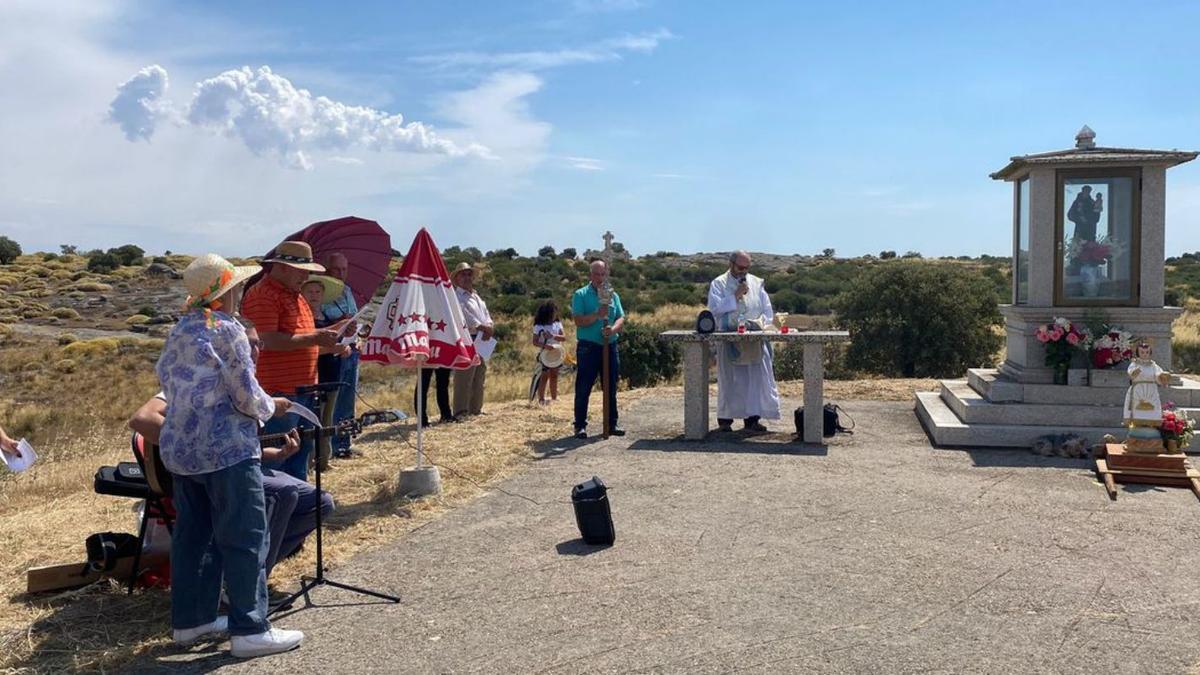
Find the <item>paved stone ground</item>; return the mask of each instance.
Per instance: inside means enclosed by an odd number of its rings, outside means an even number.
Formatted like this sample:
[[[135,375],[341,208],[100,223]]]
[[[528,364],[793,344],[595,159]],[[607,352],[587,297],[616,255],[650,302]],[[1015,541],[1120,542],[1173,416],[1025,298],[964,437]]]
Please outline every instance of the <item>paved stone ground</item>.
[[[277,623],[306,631],[306,644],[292,653],[241,663],[226,656],[227,644],[152,654],[139,664],[143,669],[249,672],[988,672],[1181,672],[1200,662],[1200,595],[1194,581],[1200,561],[1200,503],[1186,490],[1128,488],[1111,503],[1083,462],[1041,458],[1017,450],[932,450],[909,404],[862,402],[845,405],[859,429],[820,448],[791,445],[783,434],[725,442],[681,442],[681,394],[665,393],[622,413],[628,437],[579,445],[572,439],[546,444],[546,457],[500,487],[538,502],[494,492],[403,539],[332,572],[335,579],[401,593],[402,604],[362,604],[363,597],[328,588],[313,593],[321,607],[298,611]],[[568,498],[570,486],[595,474],[609,482],[618,540],[613,548],[593,549],[579,543]]]

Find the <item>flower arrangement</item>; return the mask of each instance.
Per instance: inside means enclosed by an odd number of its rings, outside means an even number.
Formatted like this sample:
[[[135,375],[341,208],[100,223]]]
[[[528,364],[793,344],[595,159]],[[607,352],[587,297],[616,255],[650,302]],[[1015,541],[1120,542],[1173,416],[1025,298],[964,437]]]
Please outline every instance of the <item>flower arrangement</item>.
[[[1090,346],[1092,366],[1096,368],[1108,368],[1116,365],[1132,357],[1133,342],[1131,333],[1117,329],[1110,329],[1099,338],[1091,342]]]
[[[1051,323],[1040,326],[1035,333],[1037,339],[1045,345],[1045,365],[1055,368],[1066,368],[1069,364],[1076,348],[1088,339],[1087,329],[1074,324],[1066,318],[1056,317]]]
[[[1087,265],[1099,265],[1121,254],[1125,248],[1117,240],[1111,237],[1105,236],[1098,240],[1085,239],[1074,237],[1067,242],[1067,257],[1070,262]]]
[[[1195,428],[1195,421],[1183,410],[1177,410],[1172,402],[1164,405],[1160,432],[1164,441],[1175,441],[1180,449],[1189,447]]]

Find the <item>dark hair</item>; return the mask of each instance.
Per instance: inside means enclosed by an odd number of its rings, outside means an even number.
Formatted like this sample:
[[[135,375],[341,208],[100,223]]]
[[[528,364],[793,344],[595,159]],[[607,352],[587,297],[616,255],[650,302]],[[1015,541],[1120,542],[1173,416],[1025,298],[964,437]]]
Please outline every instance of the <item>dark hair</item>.
[[[548,300],[541,304],[536,311],[534,321],[534,325],[549,325],[558,318],[558,309],[556,303],[552,300]]]

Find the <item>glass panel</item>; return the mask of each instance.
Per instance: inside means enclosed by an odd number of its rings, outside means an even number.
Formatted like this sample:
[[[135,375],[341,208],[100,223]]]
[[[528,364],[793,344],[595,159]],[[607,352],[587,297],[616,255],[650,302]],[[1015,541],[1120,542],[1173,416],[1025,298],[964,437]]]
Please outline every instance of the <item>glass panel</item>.
[[[1014,261],[1014,273],[1016,288],[1016,296],[1013,304],[1027,304],[1029,294],[1029,235],[1030,220],[1029,187],[1030,180],[1026,178],[1018,182],[1017,228],[1016,257]]]
[[[1077,177],[1064,179],[1061,219],[1064,237],[1062,269],[1063,300],[1130,300],[1132,296],[1134,197],[1134,179],[1130,177]]]

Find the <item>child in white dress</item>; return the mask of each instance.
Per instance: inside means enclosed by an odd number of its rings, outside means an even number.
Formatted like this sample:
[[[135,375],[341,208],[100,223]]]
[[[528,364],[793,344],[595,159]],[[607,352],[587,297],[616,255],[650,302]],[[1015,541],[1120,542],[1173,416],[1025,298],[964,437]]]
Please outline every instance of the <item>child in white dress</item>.
[[[565,341],[566,337],[556,304],[552,301],[545,301],[538,309],[535,315],[533,331],[533,345],[539,348],[539,361],[543,351],[554,346],[562,350],[561,343]],[[543,373],[538,382],[537,391],[539,404],[546,406],[549,402],[545,396],[548,383],[550,394],[550,401],[557,400],[559,367],[548,368],[543,366]]]

